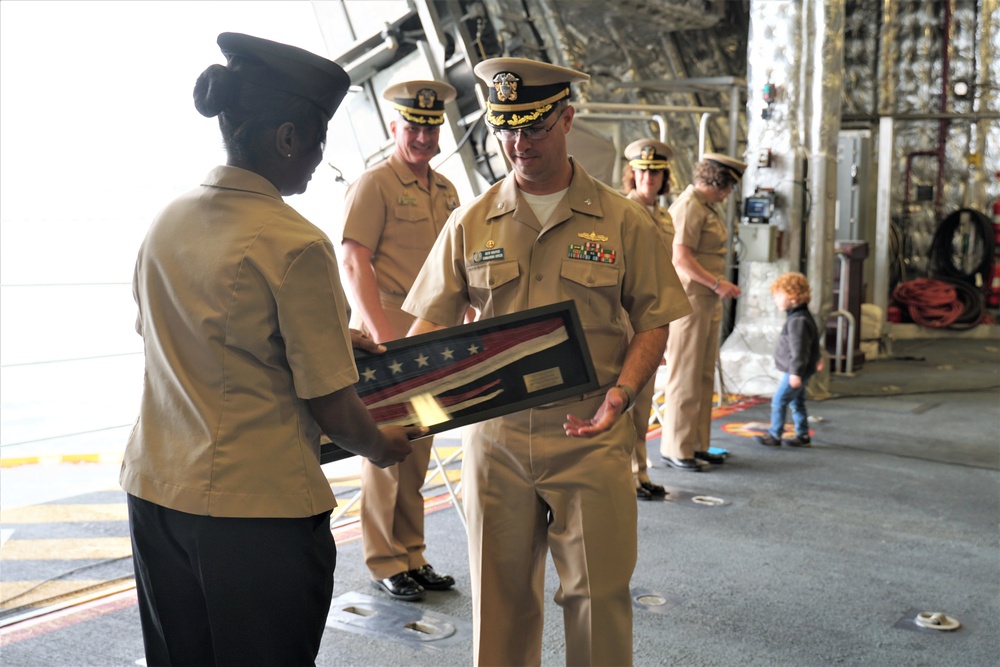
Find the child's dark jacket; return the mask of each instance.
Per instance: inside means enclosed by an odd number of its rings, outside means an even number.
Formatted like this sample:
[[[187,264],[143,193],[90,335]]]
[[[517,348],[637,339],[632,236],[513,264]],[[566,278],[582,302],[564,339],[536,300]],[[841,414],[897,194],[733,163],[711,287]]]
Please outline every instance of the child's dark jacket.
[[[804,377],[814,374],[820,357],[819,336],[816,324],[808,308],[808,304],[802,304],[787,311],[787,318],[778,340],[775,353],[775,362],[777,370]]]

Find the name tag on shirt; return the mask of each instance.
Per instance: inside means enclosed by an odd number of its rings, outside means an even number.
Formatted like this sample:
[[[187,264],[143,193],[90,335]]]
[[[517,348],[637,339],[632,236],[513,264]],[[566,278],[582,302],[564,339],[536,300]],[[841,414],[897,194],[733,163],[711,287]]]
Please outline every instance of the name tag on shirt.
[[[495,248],[483,251],[473,253],[473,261],[477,263],[486,261],[501,260],[504,258],[504,248]]]

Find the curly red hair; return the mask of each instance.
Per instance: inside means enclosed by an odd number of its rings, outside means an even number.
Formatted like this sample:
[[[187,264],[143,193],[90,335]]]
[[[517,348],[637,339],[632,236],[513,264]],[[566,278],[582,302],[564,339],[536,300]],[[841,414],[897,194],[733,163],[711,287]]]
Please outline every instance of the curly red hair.
[[[771,285],[770,290],[772,294],[782,292],[797,303],[801,304],[807,302],[811,299],[811,288],[808,280],[805,275],[797,272],[789,272],[778,276]]]

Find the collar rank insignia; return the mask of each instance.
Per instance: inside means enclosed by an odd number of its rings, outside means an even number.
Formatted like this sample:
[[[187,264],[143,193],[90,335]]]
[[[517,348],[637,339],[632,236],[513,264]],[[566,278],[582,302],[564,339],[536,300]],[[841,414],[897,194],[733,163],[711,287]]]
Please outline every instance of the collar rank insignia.
[[[522,80],[516,74],[509,72],[500,72],[493,76],[493,84],[499,102],[516,101],[518,96],[518,87]]]
[[[606,236],[597,234],[594,232],[588,233],[579,233],[577,236],[580,238],[593,242],[605,242],[610,239]]]
[[[427,88],[422,88],[417,93],[416,99],[420,109],[429,109],[433,107],[437,99],[437,94],[433,89]]]

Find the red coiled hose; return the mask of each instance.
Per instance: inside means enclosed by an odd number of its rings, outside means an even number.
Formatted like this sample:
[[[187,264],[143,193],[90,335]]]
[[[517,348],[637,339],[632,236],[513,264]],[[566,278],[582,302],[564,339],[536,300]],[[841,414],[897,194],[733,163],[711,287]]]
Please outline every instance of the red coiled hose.
[[[910,317],[915,323],[932,328],[946,328],[955,323],[962,315],[966,307],[958,298],[957,290],[952,284],[934,279],[921,278],[912,280],[900,284],[892,291],[892,296],[895,301],[908,307]]]

